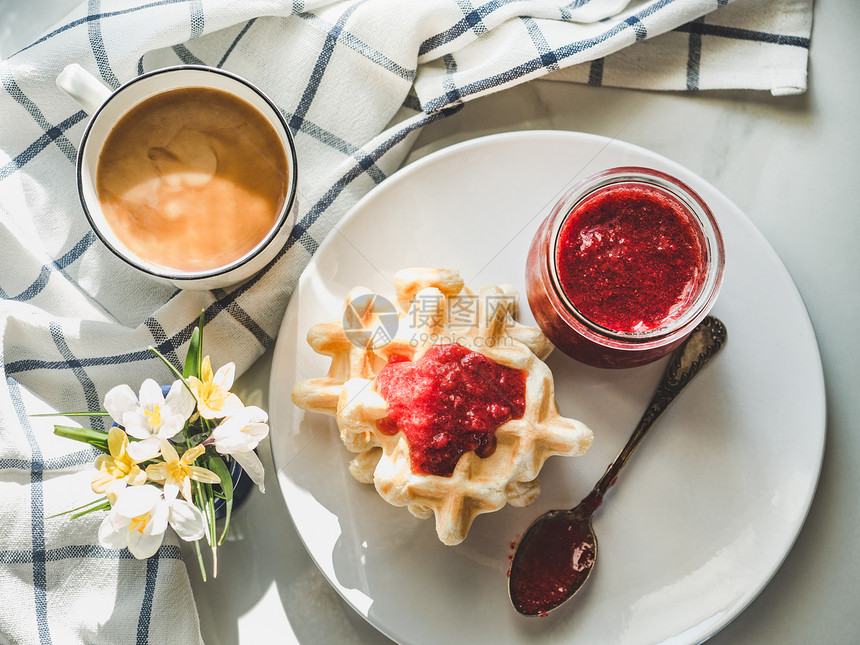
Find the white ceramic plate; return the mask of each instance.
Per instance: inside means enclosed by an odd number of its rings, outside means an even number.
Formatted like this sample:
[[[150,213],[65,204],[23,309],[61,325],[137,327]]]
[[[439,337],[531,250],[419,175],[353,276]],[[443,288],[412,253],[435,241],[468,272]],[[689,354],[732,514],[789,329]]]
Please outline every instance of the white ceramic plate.
[[[309,552],[333,587],[369,622],[399,643],[590,644],[699,643],[729,622],[759,593],[785,558],[805,518],[817,481],[823,453],[825,405],[820,357],[805,307],[783,264],[749,220],[717,190],[682,167],[641,148],[595,136],[564,132],[521,132],[473,140],[433,154],[403,169],[366,196],[329,236],[303,274],[280,331],[273,362],[270,399],[273,455],[285,503]],[[587,368],[557,352],[550,356],[561,414],[585,421],[596,433],[594,448],[584,457],[550,459],[541,476],[543,493],[531,507],[478,516],[465,543],[449,548],[437,541],[432,520],[421,521],[381,500],[372,487],[354,482],[346,468],[350,456],[340,444],[333,419],[295,409],[288,393],[297,380],[325,374],[329,361],[309,350],[304,337],[312,323],[339,319],[345,294],[357,284],[390,296],[394,271],[411,265],[459,268],[468,285],[511,282],[524,294],[524,263],[532,235],[554,201],[573,181],[598,170],[619,165],[644,165],[667,171],[692,186],[709,203],[724,232],[727,259],[724,286],[713,312],[729,327],[728,346],[669,409],[625,469],[594,522],[601,552],[593,577],[577,598],[544,619],[519,617],[508,602],[506,575],[512,543],[543,510],[572,507],[594,484],[626,440],[652,394],[664,362],[621,372]],[[534,324],[523,296],[521,321]]]

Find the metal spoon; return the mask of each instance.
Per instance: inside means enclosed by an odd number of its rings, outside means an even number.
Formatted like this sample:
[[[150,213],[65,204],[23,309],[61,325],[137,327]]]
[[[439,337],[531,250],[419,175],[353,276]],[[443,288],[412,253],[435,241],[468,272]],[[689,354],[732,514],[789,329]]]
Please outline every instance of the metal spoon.
[[[656,392],[624,448],[589,494],[574,509],[549,511],[533,522],[520,539],[511,566],[509,580],[509,594],[514,607],[520,613],[526,615],[543,615],[559,606],[578,591],[590,575],[597,555],[597,541],[592,526],[592,515],[599,508],[608,489],[616,482],[619,471],[644,437],[654,422],[697,373],[715,356],[725,343],[726,331],[724,323],[709,315],[694,330],[688,338],[673,354]]]

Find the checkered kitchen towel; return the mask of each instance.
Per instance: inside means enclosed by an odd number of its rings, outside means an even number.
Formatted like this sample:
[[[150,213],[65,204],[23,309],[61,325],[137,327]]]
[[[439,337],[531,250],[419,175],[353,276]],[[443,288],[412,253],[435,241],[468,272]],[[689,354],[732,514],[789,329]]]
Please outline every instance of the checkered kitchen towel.
[[[729,6],[727,0],[376,0],[352,1],[252,0],[88,0],[44,36],[0,63],[0,344],[4,382],[0,390],[0,642],[27,643],[192,643],[201,639],[197,617],[176,537],[167,539],[157,555],[144,562],[97,545],[98,515],[74,520],[45,518],[88,501],[93,449],[52,435],[52,419],[28,417],[33,413],[101,408],[106,390],[121,382],[136,388],[146,376],[169,381],[168,371],[145,349],[152,344],[178,364],[201,308],[207,313],[206,348],[216,366],[233,359],[241,372],[272,344],[290,294],[303,267],[331,228],[355,201],[399,167],[421,127],[456,111],[469,99],[553,72],[569,80],[666,89],[730,87],[767,89],[779,94],[805,90],[812,0],[740,0]],[[226,68],[255,82],[276,101],[296,135],[300,166],[298,223],[281,255],[258,277],[234,290],[182,292],[154,283],[130,270],[100,244],[87,225],[76,196],[74,161],[87,116],[54,86],[55,76],[72,61],[81,64],[113,88],[147,70],[179,63],[202,63]],[[97,417],[91,426],[105,428]]]

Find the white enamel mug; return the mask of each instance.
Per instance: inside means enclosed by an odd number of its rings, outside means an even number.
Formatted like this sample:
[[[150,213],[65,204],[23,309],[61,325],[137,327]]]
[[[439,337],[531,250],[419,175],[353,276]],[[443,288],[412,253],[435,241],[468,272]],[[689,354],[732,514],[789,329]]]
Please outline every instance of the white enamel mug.
[[[56,79],[57,86],[79,103],[91,116],[78,151],[77,164],[77,182],[81,204],[94,232],[109,249],[128,264],[160,281],[169,283],[180,288],[201,290],[220,288],[240,283],[253,276],[269,263],[283,247],[295,222],[297,174],[297,159],[293,138],[285,120],[273,102],[261,91],[245,79],[220,69],[194,65],[184,65],[160,69],[141,75],[112,91],[78,65],[70,64]],[[251,105],[266,118],[278,136],[286,154],[288,172],[284,203],[270,230],[249,252],[230,263],[211,269],[195,271],[178,270],[154,264],[134,253],[114,233],[100,206],[96,188],[96,173],[100,154],[108,136],[121,117],[142,102],[156,95],[176,89],[193,87],[208,88],[227,92]]]

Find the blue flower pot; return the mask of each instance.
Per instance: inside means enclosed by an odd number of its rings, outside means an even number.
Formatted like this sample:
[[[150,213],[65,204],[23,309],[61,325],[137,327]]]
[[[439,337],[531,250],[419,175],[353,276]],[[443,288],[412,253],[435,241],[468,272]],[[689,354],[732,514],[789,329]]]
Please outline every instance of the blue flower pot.
[[[233,486],[233,503],[232,512],[235,512],[246,500],[254,485],[252,480],[237,462],[227,455],[222,455],[228,466]],[[216,497],[214,501],[214,509],[216,519],[223,519],[226,515],[226,500]],[[213,488],[220,489],[220,485],[214,485]]]

